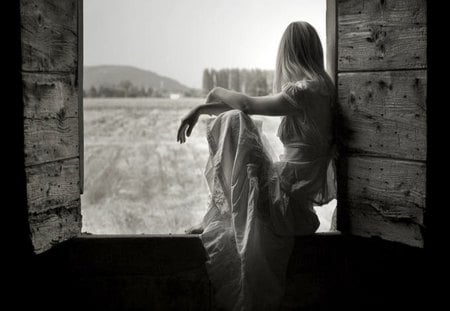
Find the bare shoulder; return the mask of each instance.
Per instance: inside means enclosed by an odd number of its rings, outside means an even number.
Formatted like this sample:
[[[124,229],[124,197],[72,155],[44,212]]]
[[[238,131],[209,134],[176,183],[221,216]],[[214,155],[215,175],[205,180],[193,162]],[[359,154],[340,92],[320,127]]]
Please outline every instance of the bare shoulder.
[[[328,85],[322,81],[314,80],[298,80],[300,81],[288,82],[285,86],[286,90],[288,88],[295,92],[309,92],[318,94],[323,95],[327,95],[331,93],[332,91]]]

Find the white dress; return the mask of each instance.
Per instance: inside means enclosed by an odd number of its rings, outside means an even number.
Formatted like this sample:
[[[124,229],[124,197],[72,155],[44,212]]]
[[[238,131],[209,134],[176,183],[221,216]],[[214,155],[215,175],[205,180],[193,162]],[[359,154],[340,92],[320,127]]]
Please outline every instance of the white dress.
[[[332,95],[317,82],[304,80],[285,85],[281,94],[298,109],[298,115],[283,117],[277,134],[284,145],[284,152],[278,161],[272,157],[270,147],[250,116],[238,110],[230,110],[220,114],[207,127],[207,137],[210,155],[205,170],[205,175],[210,191],[208,211],[203,219],[203,232],[200,236],[209,258],[206,265],[214,293],[215,308],[219,310],[278,310],[285,292],[285,276],[290,255],[294,245],[294,236],[313,234],[319,226],[319,220],[313,208],[314,204],[322,205],[332,200],[336,194],[336,182],[334,176],[334,149],[332,145],[331,119]]]

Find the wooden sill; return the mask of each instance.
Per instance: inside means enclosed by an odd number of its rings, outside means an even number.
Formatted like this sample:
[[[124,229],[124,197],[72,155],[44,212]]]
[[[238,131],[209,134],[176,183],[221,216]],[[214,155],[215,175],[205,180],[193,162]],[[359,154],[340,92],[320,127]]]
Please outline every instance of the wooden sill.
[[[183,274],[189,271],[204,271],[208,257],[198,235],[174,234],[119,235],[103,235],[83,234],[78,237],[57,245],[50,250],[35,257],[37,263],[51,266],[58,265],[69,267],[72,272],[79,276],[90,277],[133,275],[137,276],[142,275],[157,277],[169,275]],[[319,263],[325,265],[335,265],[342,254],[346,240],[340,232],[323,232],[309,236],[297,237],[295,247],[291,256],[289,273],[300,273],[311,269]]]
[[[200,234],[99,234],[83,233],[78,237],[73,240],[92,239],[117,239],[121,240],[126,239],[161,239],[165,238],[184,239],[193,239],[191,238],[198,239]],[[331,237],[340,236],[343,234],[338,231],[331,231],[329,232],[318,232],[310,236],[302,236],[296,237],[299,239],[320,237]]]
[[[66,250],[69,256],[69,262],[77,263],[72,266],[82,275],[91,274],[101,274],[106,275],[123,273],[128,275],[133,274],[158,275],[172,274],[195,269],[203,269],[205,262],[208,258],[198,234],[189,235],[185,234],[153,234],[131,235],[103,235],[83,234],[69,241]],[[323,232],[309,236],[297,237],[296,246],[293,254],[294,262],[298,256],[303,258],[308,254],[314,254],[332,253],[338,250],[342,234],[338,232]],[[318,256],[309,255],[313,258]]]

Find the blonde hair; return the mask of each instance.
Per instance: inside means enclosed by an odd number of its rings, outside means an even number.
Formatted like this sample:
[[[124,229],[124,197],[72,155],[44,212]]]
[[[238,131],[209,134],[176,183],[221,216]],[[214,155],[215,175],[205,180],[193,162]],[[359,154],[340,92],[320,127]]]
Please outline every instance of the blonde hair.
[[[303,21],[291,22],[284,32],[279,45],[276,61],[276,65],[273,84],[273,92],[277,93],[281,91],[284,84],[304,79],[313,80],[323,82],[329,91],[333,92],[334,88],[334,84],[329,76],[326,72],[324,66],[324,58],[322,45],[319,37],[314,27],[308,23]]]

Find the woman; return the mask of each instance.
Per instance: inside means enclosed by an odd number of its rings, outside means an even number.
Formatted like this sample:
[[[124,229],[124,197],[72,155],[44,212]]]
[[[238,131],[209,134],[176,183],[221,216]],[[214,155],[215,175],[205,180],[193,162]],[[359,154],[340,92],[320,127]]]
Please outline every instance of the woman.
[[[320,40],[314,28],[308,22],[292,22],[282,36],[278,51],[274,81],[274,95],[255,97],[216,87],[208,95],[205,103],[194,108],[182,121],[178,131],[177,141],[184,144],[201,114],[218,115],[206,130],[210,154],[205,172],[210,192],[209,208],[200,227],[191,229],[190,233],[199,233],[209,258],[207,269],[214,290],[216,307],[221,310],[279,310],[283,298],[287,265],[294,243],[294,236],[314,234],[320,224],[312,206],[325,204],[335,198],[333,117],[334,111],[334,86],[323,65],[323,52]],[[250,115],[283,116],[277,134],[284,146],[284,151],[279,160],[271,158],[268,145]]]

